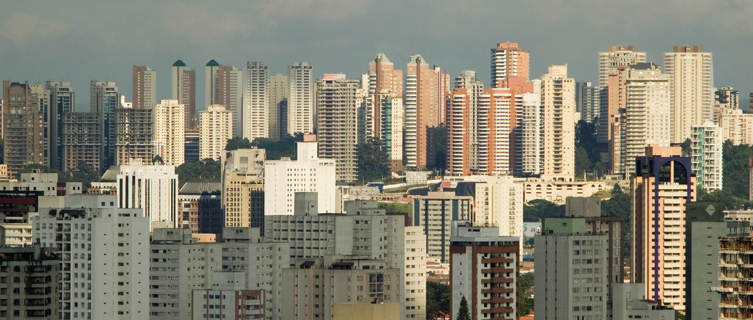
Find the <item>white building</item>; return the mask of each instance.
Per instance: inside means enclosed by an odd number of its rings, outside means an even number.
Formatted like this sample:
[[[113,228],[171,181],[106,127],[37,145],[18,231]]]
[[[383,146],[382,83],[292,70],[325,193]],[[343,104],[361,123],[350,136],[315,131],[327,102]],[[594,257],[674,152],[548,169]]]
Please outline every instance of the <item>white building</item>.
[[[257,228],[224,228],[222,242],[203,243],[193,238],[189,229],[166,229],[154,229],[150,250],[151,256],[151,319],[190,319],[192,310],[203,309],[203,304],[214,304],[203,300],[201,305],[194,304],[197,294],[201,296],[208,290],[231,290],[235,291],[260,290],[264,293],[263,300],[259,304],[263,305],[267,319],[282,319],[285,299],[281,297],[282,279],[282,270],[289,266],[289,247],[287,243],[262,241]]]
[[[228,111],[223,105],[209,105],[205,111],[200,112],[199,121],[199,128],[200,132],[199,137],[199,147],[200,161],[209,158],[219,160],[224,152],[228,140],[232,138],[233,129],[232,116],[232,112]]]
[[[34,219],[34,242],[44,247],[57,248],[56,254],[62,257],[59,280],[61,279],[59,301],[61,319],[149,319],[149,265],[149,220],[143,216],[140,210],[118,208],[116,196],[74,195],[63,197],[45,197],[45,201],[41,203],[39,216]]]
[[[242,128],[243,136],[252,142],[255,138],[269,138],[269,79],[268,68],[263,62],[257,61],[247,62],[245,78],[245,89],[243,95]]]
[[[643,294],[645,292],[643,283],[615,283],[612,290],[613,300],[613,310],[611,316],[613,320],[628,320],[632,319],[655,320],[671,320],[675,319],[675,310],[670,308],[659,305],[655,301],[646,300]]]
[[[175,167],[170,165],[141,165],[134,164],[119,166],[119,171],[117,175],[117,193],[118,197],[117,207],[122,208],[142,208],[142,215],[148,217],[150,222],[149,231],[156,227],[177,227],[178,201],[178,177],[175,171]]]
[[[313,68],[309,63],[305,62],[294,62],[288,67],[289,95],[287,106],[287,133],[293,135],[296,133],[314,133],[315,120],[315,91],[313,77]]]
[[[515,151],[521,155],[519,160],[521,173],[530,174],[541,174],[543,165],[541,151],[543,130],[542,109],[540,99],[540,91],[522,94],[522,103],[521,110],[523,111],[518,114],[518,124],[520,127],[520,150]],[[534,84],[534,90],[541,87],[537,80],[533,80]]]
[[[265,319],[264,291],[260,290],[208,289],[194,289],[192,293],[192,306],[191,319],[195,320],[212,319],[230,320],[241,319]]]
[[[466,179],[465,181],[475,181],[475,212],[473,224],[479,226],[496,226],[499,231],[498,235],[503,236],[518,237],[521,246],[520,249],[522,253],[523,235],[523,221],[524,187],[522,182],[514,180],[512,176],[474,176]]]
[[[621,156],[620,172],[634,173],[635,169],[633,165],[636,157],[644,156],[646,146],[653,145],[666,147],[670,145],[671,112],[670,103],[670,87],[669,76],[662,73],[660,68],[652,64],[646,63],[640,63],[632,66],[628,71],[625,87],[627,100],[625,111],[625,154]]]
[[[541,161],[543,165],[540,172],[545,175],[568,177],[574,176],[575,132],[575,86],[574,79],[567,74],[567,65],[553,65],[548,68],[548,73],[541,76],[542,136],[542,150]]]
[[[671,139],[672,143],[681,143],[691,137],[691,126],[696,125],[702,125],[707,121],[713,121],[714,92],[713,83],[713,61],[711,52],[703,52],[701,46],[675,46],[672,52],[664,53],[664,62],[665,72],[669,75],[672,93],[671,98],[672,128]]]
[[[451,248],[451,302],[450,311],[452,319],[457,319],[460,304],[463,299],[467,301],[470,314],[473,319],[517,319],[518,313],[517,304],[519,269],[519,241],[517,237],[499,237],[497,228],[491,227],[476,227],[466,222],[458,221],[453,223],[453,232]]]
[[[384,209],[379,209],[375,201],[356,200],[345,202],[346,214],[292,215],[274,215],[265,217],[265,242],[287,242],[290,246],[290,262],[298,267],[286,271],[286,278],[296,283],[286,283],[284,296],[294,296],[293,289],[299,298],[307,296],[309,300],[297,300],[294,309],[301,318],[308,319],[315,309],[310,306],[317,304],[322,306],[319,312],[324,315],[328,315],[334,303],[347,302],[346,298],[349,294],[356,300],[356,292],[352,286],[358,287],[357,282],[363,279],[343,280],[329,285],[319,283],[320,287],[330,291],[315,293],[307,291],[316,284],[311,282],[307,289],[302,281],[318,281],[315,274],[331,276],[321,271],[302,271],[302,269],[311,269],[318,270],[332,268],[341,268],[345,270],[354,270],[353,277],[358,277],[356,270],[365,270],[364,265],[380,266],[374,271],[386,271],[375,279],[386,277],[382,282],[384,286],[384,295],[374,296],[386,302],[400,302],[403,318],[411,317],[420,319],[425,317],[425,273],[420,266],[425,263],[425,243],[418,238],[425,238],[417,227],[405,228],[403,215],[386,215]],[[369,291],[368,285],[357,291]],[[391,292],[397,292],[399,301],[395,301],[395,296]],[[300,304],[306,301],[308,306]]]
[[[594,235],[587,232],[585,218],[547,218],[542,228],[542,235],[535,236],[535,268],[536,272],[535,285],[535,314],[545,319],[606,319],[608,312],[607,302],[608,288],[607,283],[608,239],[606,235]]]
[[[153,138],[157,154],[161,157],[164,164],[178,166],[184,163],[185,159],[185,106],[178,103],[178,100],[163,100],[153,108],[154,123]]]
[[[336,167],[334,159],[319,159],[318,154],[316,135],[305,135],[303,141],[297,143],[297,160],[292,160],[285,158],[278,160],[270,160],[264,161],[265,192],[264,199],[265,215],[287,214],[291,216],[294,212],[295,192],[317,192],[319,212],[331,213],[335,212],[336,194],[335,189]]]
[[[692,170],[696,175],[698,185],[708,191],[713,191],[722,190],[723,184],[723,145],[724,141],[721,127],[708,122],[704,125],[693,125],[691,132],[691,164]]]

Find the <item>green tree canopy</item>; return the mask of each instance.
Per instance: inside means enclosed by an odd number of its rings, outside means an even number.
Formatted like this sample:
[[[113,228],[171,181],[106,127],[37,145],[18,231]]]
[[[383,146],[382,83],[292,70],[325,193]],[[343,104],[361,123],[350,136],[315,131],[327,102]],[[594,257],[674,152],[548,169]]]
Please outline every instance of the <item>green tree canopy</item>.
[[[450,299],[450,289],[448,285],[436,282],[427,282],[426,307],[428,317],[431,318],[439,315],[443,313],[449,313]]]
[[[240,137],[233,137],[227,141],[225,148],[226,151],[228,151],[240,149],[252,148],[253,146],[250,141],[246,138]]]
[[[179,177],[179,182],[181,186],[187,182],[220,182],[221,180],[220,162],[213,159],[205,159],[200,161],[184,163],[176,168],[176,172]]]
[[[565,210],[565,205],[558,205],[552,202],[540,199],[530,200],[523,208],[524,221],[529,222],[536,222],[543,218],[552,217],[559,217],[564,216]]]
[[[376,180],[381,180],[390,177],[389,158],[381,140],[374,138],[369,138],[368,141],[359,144],[357,148],[358,156],[357,162],[358,176],[358,180],[365,183],[366,182]]]
[[[457,320],[471,320],[470,312],[466,298],[463,296],[461,299],[459,306],[458,315],[456,319]]]

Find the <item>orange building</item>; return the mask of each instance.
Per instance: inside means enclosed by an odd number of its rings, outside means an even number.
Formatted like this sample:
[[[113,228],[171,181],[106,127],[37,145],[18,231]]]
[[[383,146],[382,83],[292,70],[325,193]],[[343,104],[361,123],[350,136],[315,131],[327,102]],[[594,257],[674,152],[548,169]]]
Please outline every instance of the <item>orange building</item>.
[[[519,48],[517,42],[500,42],[496,47],[491,49],[491,81],[490,86],[497,87],[504,87],[500,82],[511,77],[520,77],[525,80],[529,80],[530,66],[530,51]]]
[[[406,67],[406,79],[404,96],[405,116],[405,153],[408,168],[426,169],[427,161],[427,127],[436,127],[439,123],[437,114],[438,110],[437,103],[438,99],[437,74],[420,55],[413,55]]]
[[[470,161],[470,144],[471,134],[470,129],[471,98],[468,89],[462,88],[454,91],[450,96],[448,107],[447,126],[448,158],[447,169],[449,175],[458,175],[465,176],[471,174]]]
[[[383,97],[399,98],[403,98],[403,71],[398,69],[394,69],[394,65],[387,57],[384,53],[378,53],[376,58],[369,63],[369,93],[373,98],[373,107],[369,118],[373,119],[369,123],[371,127],[366,130],[368,135],[381,138],[382,133],[381,120],[383,116],[382,101]]]

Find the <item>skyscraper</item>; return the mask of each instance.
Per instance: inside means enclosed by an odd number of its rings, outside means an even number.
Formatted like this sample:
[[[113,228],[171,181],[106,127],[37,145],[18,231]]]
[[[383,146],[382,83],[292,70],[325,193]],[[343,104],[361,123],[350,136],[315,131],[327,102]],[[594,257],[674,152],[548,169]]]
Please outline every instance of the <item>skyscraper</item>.
[[[8,166],[8,175],[13,176],[26,165],[36,164],[44,166],[49,166],[49,141],[46,137],[47,123],[45,112],[50,108],[50,93],[43,85],[14,82],[3,80],[3,103],[4,161]]]
[[[542,137],[543,159],[542,175],[571,177],[574,175],[575,104],[574,97],[574,79],[567,76],[567,65],[554,65],[549,67],[548,73],[541,77],[541,96],[543,131]]]
[[[48,133],[50,149],[49,152],[50,168],[54,169],[58,169],[62,168],[62,153],[63,149],[62,136],[64,130],[62,120],[63,114],[75,111],[75,94],[71,85],[69,82],[48,81],[45,86],[50,93],[50,108],[47,113]]]
[[[616,119],[624,110],[627,98],[625,84],[628,72],[632,66],[621,66],[607,76],[607,86],[600,89],[600,116],[598,130],[597,134],[599,141],[605,143],[610,142],[617,137],[612,136],[610,130]]]
[[[232,113],[221,105],[211,105],[205,110],[200,113],[200,118],[199,127],[200,133],[199,137],[200,141],[200,146],[199,157],[201,160],[209,158],[216,160],[220,160],[228,140],[232,138],[233,127],[232,126]]]
[[[154,137],[153,141],[155,145],[156,151],[166,165],[178,166],[184,163],[185,159],[185,140],[184,119],[185,111],[184,105],[180,104],[177,100],[165,99],[155,106],[153,110],[154,120]]]
[[[713,120],[714,89],[713,84],[713,67],[712,54],[708,52],[703,52],[701,46],[675,46],[672,52],[665,53],[664,58],[665,72],[670,75],[672,124],[671,143],[681,143],[691,137],[691,126],[696,125],[702,125],[707,121]]]
[[[419,55],[410,56],[410,61],[407,66],[404,101],[405,111],[405,139],[404,144],[407,167],[420,169],[427,168],[427,128],[438,126],[437,107],[437,74],[430,68],[428,63]]]
[[[691,160],[687,157],[682,157],[680,147],[662,147],[649,146],[646,151],[646,155],[636,159],[636,174],[631,181],[631,237],[631,282],[644,284],[644,297],[649,300],[653,300],[677,310],[685,310],[685,258],[686,254],[685,233],[686,222],[685,213],[688,203],[696,200],[696,179],[691,170]]]
[[[146,66],[138,66],[134,65],[132,73],[132,86],[133,94],[132,98],[133,108],[139,109],[152,108],[156,105],[158,97],[157,96],[157,76],[156,71]]]
[[[607,51],[599,53],[599,83],[598,81],[600,107],[599,114],[599,130],[597,135],[600,141],[605,143],[611,140],[611,136],[609,136],[610,128],[615,116],[619,114],[619,109],[622,105],[616,106],[614,100],[607,99],[608,94],[614,97],[616,93],[608,91],[609,79],[610,75],[615,74],[619,74],[620,70],[637,63],[646,62],[646,53],[637,51],[634,46],[626,45],[615,45],[607,47]],[[612,87],[612,90],[620,90],[622,87]]]
[[[313,77],[313,68],[307,61],[299,62],[295,61],[288,67],[289,93],[289,97],[287,107],[287,133],[291,135],[298,133],[313,133],[315,124],[315,91]]]
[[[447,71],[443,70],[438,66],[434,64],[433,70],[436,77],[436,105],[437,109],[436,114],[436,126],[442,126],[446,124],[448,99],[451,92],[452,92],[451,85],[451,75]]]
[[[287,106],[289,94],[289,89],[288,76],[281,74],[275,74],[269,78],[269,109],[268,113],[269,123],[269,137],[273,139],[278,139],[283,135],[287,134]]]
[[[471,155],[471,117],[470,115],[472,106],[470,90],[463,87],[452,92],[448,105],[447,114],[447,140],[448,144],[447,148],[448,158],[447,169],[449,175],[458,175],[465,176],[471,174],[471,165],[470,161]]]
[[[103,135],[102,133],[103,123],[99,114],[90,112],[68,112],[63,115],[61,120],[62,126],[61,144],[60,146],[62,151],[60,155],[61,161],[60,171],[71,172],[78,169],[81,162],[85,163],[90,168],[95,172],[99,172],[103,169],[102,156],[104,150],[102,142]]]
[[[530,51],[519,48],[517,42],[499,42],[496,47],[491,49],[491,78],[490,87],[497,87],[499,82],[513,76],[520,77],[529,80],[530,64]]]
[[[90,112],[96,114],[100,117],[101,127],[101,135],[102,149],[101,154],[102,168],[107,168],[112,165],[116,164],[117,127],[116,118],[116,111],[120,106],[122,97],[115,82],[97,81],[90,81]]]
[[[469,137],[469,166],[472,172],[477,172],[479,167],[478,160],[479,147],[478,126],[478,121],[479,117],[478,110],[478,97],[484,92],[484,86],[483,82],[477,79],[475,71],[469,70],[463,70],[460,74],[455,77],[453,85],[453,91],[462,88],[468,89],[468,93],[470,100],[469,118],[467,130]],[[449,122],[448,124],[448,131],[449,129]]]
[[[269,138],[269,82],[268,67],[259,61],[255,61],[246,63],[245,86],[243,97],[243,126],[242,131],[244,137],[252,141],[256,138]]]
[[[204,108],[212,104],[216,104],[218,100],[216,95],[217,77],[217,72],[219,68],[219,64],[216,60],[212,59],[205,64],[205,79],[204,83],[205,87],[204,94],[205,103],[204,104]]]
[[[154,155],[153,133],[155,129],[154,126],[153,109],[137,109],[129,107],[127,108],[118,108],[115,112],[115,128],[114,132],[115,140],[114,164],[122,165],[126,165],[130,163],[133,158],[144,163],[151,163]]]
[[[385,97],[390,97],[398,99],[402,99],[403,93],[403,74],[402,70],[394,69],[394,65],[387,57],[384,53],[378,53],[375,59],[369,63],[368,84],[369,93],[373,98],[373,108],[367,118],[372,120],[367,122],[366,135],[380,138],[382,133],[381,122],[380,120],[385,116],[382,109],[383,105],[382,100]]]
[[[358,175],[357,160],[358,154],[357,150],[358,138],[357,118],[358,114],[358,105],[356,105],[356,92],[360,84],[360,80],[348,80],[344,74],[324,74],[322,78],[317,81],[317,100],[318,154],[323,158],[336,160],[336,181],[351,182],[356,180]]]
[[[227,66],[221,65],[216,68],[216,76],[214,96],[215,101],[211,104],[219,104],[225,106],[228,110],[232,112],[233,120],[233,137],[243,137],[243,107],[242,103],[243,93],[243,71],[231,66]]]
[[[600,109],[600,88],[591,84],[591,82],[576,82],[576,90],[575,94],[576,104],[576,111],[581,114],[579,119],[590,123],[599,117]]]
[[[650,63],[638,63],[628,70],[625,83],[626,99],[625,116],[625,140],[621,141],[624,145],[625,153],[620,157],[622,162],[620,173],[633,174],[635,169],[632,165],[637,157],[643,156],[647,146],[652,145],[667,148],[670,144],[670,94],[669,79],[667,75],[662,73],[658,67]],[[612,137],[617,140],[620,137]]]
[[[698,186],[703,188],[706,192],[721,191],[723,186],[723,141],[722,128],[708,121],[705,125],[694,125],[691,129],[691,162],[692,170],[697,178]]]
[[[609,46],[605,52],[599,52],[599,81],[598,86],[601,88],[606,88],[608,77],[611,74],[615,72],[621,67],[629,66],[637,63],[646,62],[646,52],[636,51],[635,46],[629,45],[612,45],[614,46]]]
[[[195,71],[186,67],[186,65],[182,60],[178,60],[172,65],[171,74],[171,79],[172,83],[171,92],[171,99],[174,99],[185,106],[185,130],[191,130],[196,129],[197,125],[196,120],[196,109],[195,96],[196,78]]]

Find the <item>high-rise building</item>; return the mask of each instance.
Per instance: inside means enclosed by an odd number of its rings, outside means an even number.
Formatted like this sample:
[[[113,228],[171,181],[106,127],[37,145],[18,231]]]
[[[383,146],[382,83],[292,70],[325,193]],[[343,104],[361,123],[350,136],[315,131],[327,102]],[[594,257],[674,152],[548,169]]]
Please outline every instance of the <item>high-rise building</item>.
[[[121,103],[124,102],[124,96],[119,93],[119,90],[115,82],[101,81],[91,81],[90,86],[90,112],[95,113],[99,115],[102,128],[101,134],[102,148],[102,168],[106,168],[117,163],[116,145],[117,131],[116,110],[121,107]]]
[[[179,59],[172,65],[171,72],[171,99],[177,100],[181,104],[185,105],[185,122],[184,126],[185,130],[197,129],[196,114],[196,104],[195,100],[196,80],[195,71],[186,67],[186,65],[183,61]]]
[[[747,261],[744,252],[738,250],[737,244],[742,244],[746,241],[736,242],[747,236],[751,230],[749,222],[733,221],[691,221],[687,234],[687,264],[686,281],[688,288],[686,295],[687,302],[686,311],[693,319],[711,320],[723,318],[736,318],[732,314],[737,312],[736,308],[731,308],[724,315],[720,315],[720,293],[724,294],[727,288],[737,289],[740,285],[731,279],[736,277],[736,271],[746,269],[745,262],[738,265],[738,261]]]
[[[452,92],[448,103],[447,116],[447,152],[448,156],[447,171],[448,175],[457,175],[466,176],[471,174],[471,165],[470,160],[472,151],[471,148],[471,107],[471,95],[468,89],[464,88],[460,88]]]
[[[624,143],[625,153],[621,155],[622,166],[620,171],[629,174],[635,173],[633,165],[636,157],[643,156],[647,146],[654,145],[667,148],[670,144],[670,94],[669,77],[656,66],[649,63],[639,63],[634,65],[628,70],[625,82],[626,99],[625,112],[625,138]]]
[[[205,111],[200,112],[199,131],[200,146],[199,157],[201,160],[209,158],[216,160],[220,159],[224,151],[228,140],[232,138],[233,127],[232,118],[232,113],[221,105],[209,105]]]
[[[491,78],[490,87],[498,87],[500,81],[508,79],[510,77],[521,77],[526,80],[529,80],[530,64],[530,51],[518,48],[518,43],[514,42],[499,42],[496,47],[491,49]]]
[[[154,122],[154,137],[153,141],[156,149],[156,154],[160,156],[164,164],[178,166],[184,163],[185,159],[185,128],[182,124],[184,123],[185,107],[176,100],[160,100],[162,101],[153,108]]]
[[[477,79],[475,71],[469,70],[463,70],[460,74],[455,77],[453,87],[454,90],[463,88],[467,89],[470,100],[469,118],[468,123],[467,132],[469,136],[469,164],[471,172],[478,172],[479,162],[478,156],[480,143],[478,133],[479,120],[478,107],[478,98],[484,91],[484,86],[483,82]],[[448,116],[452,115],[451,114],[448,109]],[[448,122],[448,132],[450,126]],[[451,99],[449,103],[453,103]]]
[[[413,200],[413,222],[415,226],[421,227],[425,236],[426,248],[426,255],[430,258],[435,259],[443,263],[448,263],[450,259],[450,244],[452,228],[452,222],[459,220],[469,221],[472,219],[473,203],[473,198],[470,196],[456,196],[454,192],[444,191],[433,191],[424,196],[415,196]]]
[[[217,73],[220,65],[216,60],[212,59],[205,64],[204,98],[205,100],[204,106],[205,108],[210,105],[218,103],[217,94]]]
[[[523,93],[520,108],[520,112],[517,113],[519,134],[516,137],[516,144],[520,143],[516,148],[516,166],[521,166],[515,170],[524,174],[538,175],[542,173],[543,163],[543,154],[542,150],[543,142],[544,125],[543,118],[543,109],[541,105],[540,80],[532,80],[534,93]]]
[[[117,208],[138,208],[141,215],[148,218],[149,232],[154,228],[165,227],[177,227],[178,199],[178,176],[175,172],[175,167],[170,165],[147,165],[130,164],[119,166],[117,176]]]
[[[264,149],[234,149],[222,154],[222,206],[225,211],[224,225],[228,227],[250,227],[261,228],[261,233],[264,234],[264,199],[265,201],[263,166],[266,155]]]
[[[684,275],[686,270],[685,229],[686,224],[685,211],[688,203],[694,201],[696,196],[696,179],[691,170],[691,160],[687,157],[682,157],[680,147],[661,147],[649,146],[646,151],[646,156],[636,158],[636,174],[631,181],[631,250],[631,282],[644,284],[644,297],[677,310],[685,310],[685,293],[686,285]]]
[[[716,270],[708,270],[713,274],[718,275],[718,286],[711,287],[711,290],[718,294],[714,300],[718,299],[718,304],[714,306],[704,305],[698,307],[714,310],[718,310],[716,314],[708,314],[714,319],[744,319],[752,316],[753,299],[750,298],[751,289],[748,276],[753,270],[750,263],[753,258],[753,238],[749,229],[742,232],[727,234],[714,234],[712,238],[707,240],[706,244],[713,241],[714,255],[705,259],[713,259],[718,254]],[[693,315],[693,319],[698,319]]]
[[[620,105],[620,100],[614,100],[618,97],[625,97],[619,93],[623,90],[623,85],[613,82],[620,78],[614,78],[610,87],[610,75],[619,76],[622,70],[634,64],[646,62],[646,52],[636,51],[635,46],[625,45],[616,45],[607,47],[607,51],[599,53],[599,83],[598,81],[600,107],[599,108],[599,128],[598,135],[599,141],[606,143],[611,140],[609,133],[614,116],[618,115],[619,109],[625,105]]]
[[[14,82],[3,80],[3,104],[4,156],[4,161],[8,166],[8,174],[14,176],[25,166],[34,164],[49,166],[49,144],[46,114],[50,106],[50,93],[43,85]]]
[[[44,247],[55,248],[53,253],[62,258],[58,272],[59,286],[58,302],[60,319],[147,319],[149,315],[149,298],[150,294],[149,279],[149,222],[139,210],[118,208],[116,196],[90,195],[75,195],[62,197],[54,197],[40,208],[39,216],[34,220],[34,241]]]
[[[739,100],[739,90],[738,90],[731,86],[724,86],[715,90],[715,107],[730,108],[735,109],[740,107]]]
[[[405,294],[404,313],[403,319],[425,319],[427,314],[426,303],[426,265],[427,253],[423,229],[418,226],[404,226],[404,245],[403,250],[405,259],[403,264],[404,274],[404,290]]]
[[[186,130],[184,133],[184,163],[198,162],[201,160],[200,155],[200,132],[196,128],[191,130]]]
[[[273,139],[278,139],[283,135],[288,134],[287,129],[287,107],[290,89],[287,76],[282,74],[275,74],[269,78],[269,109],[268,113],[269,117],[269,137]]]
[[[232,112],[233,120],[233,137],[243,137],[243,106],[242,102],[243,96],[243,71],[238,69],[233,66],[227,66],[221,65],[216,68],[215,93],[215,100],[212,104],[219,104],[225,106],[228,110]]]
[[[608,310],[607,305],[608,288],[606,279],[608,256],[608,239],[606,235],[587,231],[585,218],[546,218],[543,223],[541,235],[535,236],[535,297],[534,306],[536,316],[548,319],[607,319]]]
[[[620,66],[607,75],[607,87],[601,88],[600,95],[600,116],[597,135],[600,142],[607,143],[617,138],[611,135],[611,128],[616,118],[624,111],[627,99],[626,86],[626,80],[628,72],[632,65],[628,66]]]
[[[252,141],[257,138],[269,138],[269,79],[268,68],[263,62],[255,61],[246,63],[245,77],[246,75],[243,97],[243,106],[242,117],[243,127],[242,131],[244,137]]]
[[[635,46],[629,45],[612,45],[614,46],[609,46],[605,52],[599,52],[599,81],[598,86],[601,88],[606,88],[609,75],[616,72],[619,68],[629,66],[638,63],[646,62],[646,52],[636,51]]]
[[[357,181],[358,175],[357,161],[358,130],[357,126],[358,108],[356,101],[356,92],[360,84],[359,80],[348,80],[344,74],[324,74],[323,78],[317,81],[317,126],[318,154],[323,158],[336,160],[336,181],[349,182]]]
[[[62,169],[63,136],[63,114],[75,111],[75,94],[71,85],[69,82],[64,82],[48,81],[45,86],[50,93],[50,107],[47,113],[48,132],[49,144],[50,148],[49,150],[50,168],[57,169]]]
[[[296,61],[291,64],[288,69],[289,95],[287,106],[287,133],[291,135],[298,133],[314,133],[316,108],[315,103],[315,94],[313,68],[307,61],[300,62]]]
[[[576,82],[575,98],[576,102],[576,110],[580,115],[580,119],[589,123],[591,123],[600,117],[600,88],[597,86],[593,86],[591,82]]]
[[[430,68],[428,63],[419,55],[410,56],[410,61],[407,65],[404,99],[405,113],[405,131],[404,150],[408,168],[427,168],[427,128],[438,126],[437,107],[437,74]]]
[[[451,257],[450,312],[453,318],[458,318],[461,301],[466,300],[471,319],[499,319],[512,320],[518,317],[518,285],[520,261],[519,238],[499,236],[497,227],[478,227],[462,221],[457,221],[452,224]]]
[[[542,174],[549,176],[557,176],[572,177],[574,173],[575,123],[574,79],[567,76],[567,65],[554,65],[549,67],[548,73],[541,77],[541,98],[543,131],[542,136],[542,158],[543,163]]]
[[[402,70],[394,69],[394,65],[387,57],[384,53],[378,53],[375,59],[369,63],[368,84],[368,92],[372,97],[372,109],[366,117],[370,120],[366,126],[365,130],[367,136],[381,138],[383,131],[380,120],[387,116],[383,109],[384,105],[383,98],[398,99],[402,99],[403,95],[403,74]]]
[[[436,104],[437,109],[436,114],[436,120],[437,126],[442,126],[446,125],[447,117],[447,107],[449,102],[448,99],[452,91],[451,86],[452,75],[435,64],[433,70],[436,76]]]
[[[115,128],[114,132],[115,138],[115,158],[114,164],[122,165],[130,163],[134,159],[144,163],[151,163],[155,154],[153,141],[154,137],[153,133],[155,129],[153,125],[154,121],[152,109],[136,109],[132,108],[119,108],[115,110]]]
[[[714,123],[721,127],[724,141],[730,141],[734,145],[753,145],[753,114],[749,113],[744,113],[740,108],[719,108],[715,114],[715,121]]]
[[[304,135],[303,141],[297,143],[297,160],[286,158],[279,160],[270,160],[264,161],[264,208],[265,215],[294,215],[295,194],[299,192],[316,192],[317,194],[319,212],[326,213],[335,213],[335,202],[336,163],[335,159],[323,159],[318,157],[318,147],[315,135]]]
[[[0,301],[4,301],[5,305],[0,310],[0,317],[7,319],[56,319],[60,318],[58,301],[59,289],[59,267],[62,258],[57,256],[48,248],[42,248],[37,245],[25,247],[8,247],[0,246],[0,278],[6,279],[0,286]]]
[[[696,125],[702,125],[707,121],[713,120],[714,91],[713,84],[713,67],[712,54],[708,52],[703,52],[701,46],[675,46],[672,52],[664,53],[665,72],[670,75],[671,93],[672,126],[671,139],[672,143],[681,143],[691,137],[691,126]]]
[[[77,170],[82,162],[95,172],[99,172],[103,171],[103,162],[102,133],[103,125],[99,114],[88,112],[70,112],[62,115],[61,124],[62,124],[61,147],[62,152],[60,155],[62,166],[59,168],[65,172],[71,172]]]
[[[134,65],[132,72],[132,83],[133,97],[132,95],[133,108],[139,109],[152,108],[156,105],[158,100],[157,91],[157,76],[156,71],[146,66],[138,66]]]
[[[691,162],[692,170],[697,178],[698,186],[703,188],[706,192],[721,191],[723,186],[723,137],[721,128],[709,122],[704,125],[693,125],[691,131]]]
[[[390,167],[393,172],[401,170],[403,162],[403,136],[405,120],[404,116],[405,112],[402,98],[398,97],[394,94],[381,96],[383,118],[381,122],[382,131],[381,135],[390,163]],[[357,92],[357,106],[363,106],[364,103],[369,104],[369,102],[362,99],[359,101]],[[359,137],[361,137],[361,131],[359,127]]]

